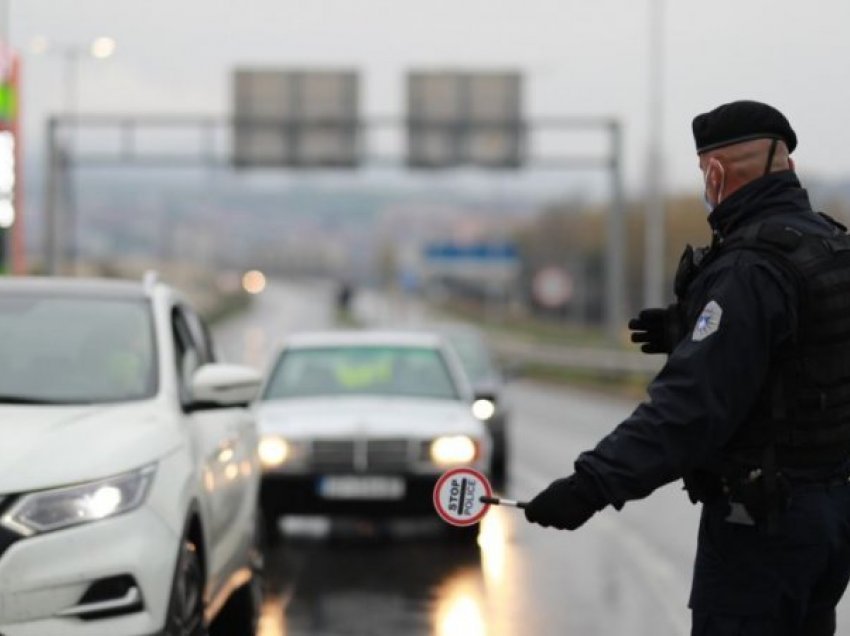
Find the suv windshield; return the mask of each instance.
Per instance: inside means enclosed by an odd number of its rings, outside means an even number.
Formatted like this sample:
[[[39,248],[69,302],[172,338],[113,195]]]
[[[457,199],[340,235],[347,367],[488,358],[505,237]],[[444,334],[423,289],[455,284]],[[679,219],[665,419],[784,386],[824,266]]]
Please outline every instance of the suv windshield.
[[[157,387],[156,358],[150,307],[147,301],[91,297],[20,294],[3,294],[0,301],[0,403],[90,403],[135,400],[154,396]]]
[[[473,384],[490,381],[499,376],[496,366],[483,340],[477,334],[463,333],[451,333],[446,336],[457,353],[463,367]]]
[[[263,399],[340,395],[372,395],[418,397],[457,400],[459,396],[440,352],[430,348],[410,347],[345,346],[339,347],[294,349],[284,353],[277,363]]]

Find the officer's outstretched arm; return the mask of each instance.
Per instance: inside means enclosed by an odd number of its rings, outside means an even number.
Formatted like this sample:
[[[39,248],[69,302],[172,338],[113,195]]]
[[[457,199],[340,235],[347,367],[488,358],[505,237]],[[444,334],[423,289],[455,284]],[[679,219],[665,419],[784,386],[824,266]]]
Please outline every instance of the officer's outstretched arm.
[[[689,332],[672,353],[666,364],[648,388],[649,399],[592,450],[582,454],[575,463],[576,472],[569,491],[561,485],[560,490],[573,496],[570,503],[562,492],[561,499],[575,511],[582,512],[575,502],[586,502],[592,509],[585,519],[609,503],[619,508],[627,501],[644,497],[659,487],[681,477],[692,469],[701,465],[726,444],[751,411],[766,379],[772,351],[791,335],[795,319],[793,288],[772,266],[740,252],[715,278],[697,304],[702,309],[689,320]],[[533,521],[554,526],[564,520],[544,511],[555,508],[551,504]],[[556,482],[541,495],[558,487]],[[553,496],[545,496],[542,501],[549,502]]]
[[[648,389],[649,400],[641,404],[630,417],[599,443],[595,449],[580,455],[575,468],[590,477],[603,498],[618,507],[628,500],[640,498],[706,462],[727,443],[752,410],[766,380],[773,351],[793,334],[796,303],[792,286],[770,265],[741,253],[715,279],[697,305],[703,309],[689,321],[689,331]]]

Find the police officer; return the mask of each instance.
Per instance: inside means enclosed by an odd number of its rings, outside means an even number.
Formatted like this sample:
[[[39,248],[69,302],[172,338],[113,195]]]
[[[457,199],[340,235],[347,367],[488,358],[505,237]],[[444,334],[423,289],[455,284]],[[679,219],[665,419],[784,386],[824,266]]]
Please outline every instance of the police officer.
[[[850,578],[850,241],[843,226],[814,211],[789,158],[798,141],[787,119],[774,107],[751,100],[725,104],[692,120],[713,239],[709,248],[685,250],[676,279],[676,302],[671,307],[645,310],[629,324],[646,353],[669,353],[669,360],[648,388],[648,399],[592,450],[579,455],[572,475],[555,481],[528,503],[526,518],[545,527],[574,530],[608,504],[619,510],[626,501],[643,498],[664,484],[682,478],[692,500],[703,503],[690,601],[694,636],[771,635],[818,636],[835,633],[835,608]]]

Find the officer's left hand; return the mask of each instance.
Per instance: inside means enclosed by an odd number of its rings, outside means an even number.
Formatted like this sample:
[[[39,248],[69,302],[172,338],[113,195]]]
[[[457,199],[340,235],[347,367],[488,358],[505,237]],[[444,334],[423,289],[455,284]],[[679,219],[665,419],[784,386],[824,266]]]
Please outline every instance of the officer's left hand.
[[[558,529],[575,530],[586,522],[599,508],[593,505],[586,497],[582,497],[576,486],[576,475],[554,481],[528,503],[525,509],[525,516],[528,521],[546,527],[552,526]]]
[[[637,317],[630,320],[627,327],[634,332],[631,335],[631,341],[642,344],[641,349],[646,354],[670,354],[684,335],[677,304],[672,304],[666,308],[652,308],[642,310]]]

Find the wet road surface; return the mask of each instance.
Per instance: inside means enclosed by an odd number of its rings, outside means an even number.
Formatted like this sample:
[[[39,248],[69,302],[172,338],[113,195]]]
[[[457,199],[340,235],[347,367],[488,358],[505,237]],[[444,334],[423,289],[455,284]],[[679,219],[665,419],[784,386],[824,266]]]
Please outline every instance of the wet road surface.
[[[690,618],[687,605],[699,509],[691,505],[675,483],[642,501],[630,503],[620,513],[609,509],[597,515],[577,532],[569,533],[528,525],[519,510],[493,508],[482,524],[477,547],[447,543],[438,520],[378,526],[354,520],[331,523],[321,519],[285,520],[282,541],[267,556],[267,593],[259,636],[381,636],[385,635],[472,636],[533,636],[594,635],[671,636],[689,633]],[[508,391],[513,412],[511,480],[506,494],[526,500],[553,479],[570,473],[575,455],[589,447],[632,410],[632,403],[581,391],[517,381]],[[271,352],[289,332],[331,325],[332,288],[326,284],[277,284],[256,301],[252,311],[217,329],[220,345],[230,359],[265,367]],[[850,628],[850,614],[845,601],[839,611],[839,631]]]
[[[345,536],[314,539],[289,538],[287,547],[276,550],[269,559],[270,589],[278,592],[267,599],[261,632],[262,636],[331,634],[484,634],[486,622],[484,616],[485,581],[478,549],[444,545],[437,539],[402,539],[349,533]]]

